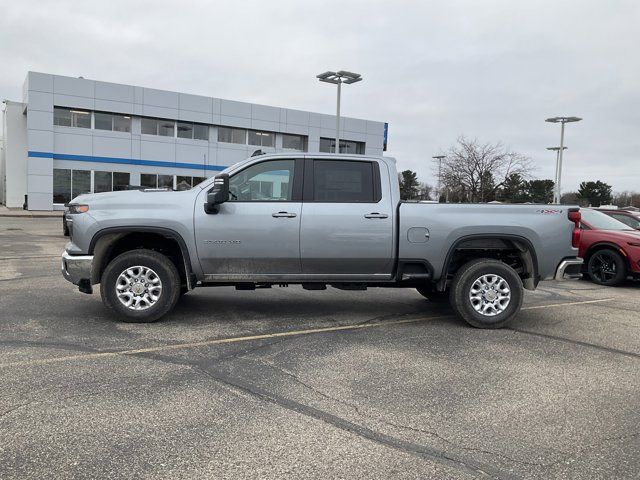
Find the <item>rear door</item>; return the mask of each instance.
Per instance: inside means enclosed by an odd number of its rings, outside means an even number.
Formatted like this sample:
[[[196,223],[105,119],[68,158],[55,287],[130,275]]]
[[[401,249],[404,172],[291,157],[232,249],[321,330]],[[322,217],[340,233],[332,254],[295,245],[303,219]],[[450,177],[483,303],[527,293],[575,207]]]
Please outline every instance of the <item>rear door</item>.
[[[386,277],[391,274],[393,266],[393,229],[394,213],[389,192],[388,173],[380,174],[380,168],[386,166],[373,159],[351,160],[325,158],[305,159],[304,190],[300,236],[302,271],[303,275],[339,275],[372,278]]]

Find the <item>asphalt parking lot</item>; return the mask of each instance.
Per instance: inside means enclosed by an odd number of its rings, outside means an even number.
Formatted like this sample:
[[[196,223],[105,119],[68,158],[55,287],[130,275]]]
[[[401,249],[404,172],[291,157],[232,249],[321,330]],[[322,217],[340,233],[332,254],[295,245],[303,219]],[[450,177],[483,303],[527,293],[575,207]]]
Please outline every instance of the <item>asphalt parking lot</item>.
[[[640,285],[631,282],[620,288],[602,288],[586,282],[543,283],[537,292],[526,292],[525,307],[511,328],[497,331],[476,330],[455,319],[447,306],[430,304],[413,290],[325,291],[311,292],[295,287],[248,291],[220,288],[199,289],[184,296],[173,313],[156,325],[121,324],[106,314],[98,294],[83,295],[59,275],[59,255],[65,242],[58,219],[0,219],[0,478],[283,478],[637,478],[640,461]]]

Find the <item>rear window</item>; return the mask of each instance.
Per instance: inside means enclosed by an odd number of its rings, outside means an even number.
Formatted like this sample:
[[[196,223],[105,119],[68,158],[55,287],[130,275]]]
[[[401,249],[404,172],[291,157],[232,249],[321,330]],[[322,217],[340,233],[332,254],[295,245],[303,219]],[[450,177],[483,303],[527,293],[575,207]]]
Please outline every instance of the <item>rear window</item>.
[[[363,203],[373,203],[377,201],[374,180],[374,167],[373,162],[348,161],[314,160],[314,186],[313,201],[320,202]]]
[[[598,211],[587,209],[581,209],[580,211],[582,220],[592,227],[599,230],[632,230],[629,226],[611,217],[604,213]]]

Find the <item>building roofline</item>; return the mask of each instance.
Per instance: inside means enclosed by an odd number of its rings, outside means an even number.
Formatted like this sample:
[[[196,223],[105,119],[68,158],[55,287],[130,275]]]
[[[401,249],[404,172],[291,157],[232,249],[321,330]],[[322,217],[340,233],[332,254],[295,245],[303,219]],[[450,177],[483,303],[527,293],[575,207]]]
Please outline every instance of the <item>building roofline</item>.
[[[99,82],[108,84],[119,85],[136,88],[145,88],[175,94],[181,94],[198,96],[207,98],[227,101],[272,108],[277,108],[296,111],[306,113],[312,113],[320,115],[326,115],[335,117],[335,114],[318,112],[309,110],[305,110],[298,108],[292,108],[280,106],[269,105],[226,98],[174,90],[168,90],[149,86],[145,87],[140,85],[136,85],[128,83],[120,83],[111,81],[99,80],[83,77],[75,77],[66,75],[62,75],[38,71],[28,70],[27,77],[31,73],[78,80],[83,80],[93,82]],[[367,119],[356,117],[342,116],[341,114],[340,119],[346,119],[362,121],[369,121],[379,123],[388,123],[383,121]]]

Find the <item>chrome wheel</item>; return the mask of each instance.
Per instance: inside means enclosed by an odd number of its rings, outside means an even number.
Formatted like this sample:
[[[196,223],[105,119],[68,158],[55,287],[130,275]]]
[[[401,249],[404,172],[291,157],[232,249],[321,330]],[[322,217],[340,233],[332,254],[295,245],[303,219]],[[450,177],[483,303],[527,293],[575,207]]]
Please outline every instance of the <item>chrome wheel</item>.
[[[511,290],[506,280],[499,275],[491,274],[486,274],[474,280],[469,293],[469,297],[471,304],[476,311],[484,316],[494,316],[500,314],[506,310],[511,300]]]
[[[145,310],[153,306],[159,299],[162,293],[162,282],[156,272],[150,268],[143,266],[132,266],[121,272],[116,281],[116,294],[119,301],[126,307],[132,310]]]

